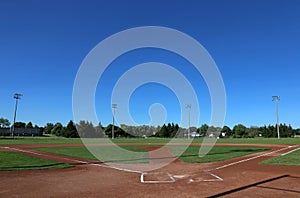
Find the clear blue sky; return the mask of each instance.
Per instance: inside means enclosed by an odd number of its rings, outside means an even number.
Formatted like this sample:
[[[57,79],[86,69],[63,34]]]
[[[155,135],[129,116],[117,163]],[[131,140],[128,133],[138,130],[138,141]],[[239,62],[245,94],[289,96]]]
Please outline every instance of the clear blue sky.
[[[113,34],[126,29],[141,26],[164,26],[176,29],[193,37],[205,47],[214,59],[223,77],[227,96],[227,111],[225,125],[233,126],[239,123],[249,126],[255,126],[275,124],[275,104],[272,100],[272,95],[280,95],[279,112],[280,122],[290,124],[295,128],[300,128],[300,36],[300,1],[292,0],[280,0],[223,1],[219,0],[201,1],[58,1],[31,1],[4,0],[0,2],[0,64],[1,68],[0,117],[8,118],[12,123],[14,106],[13,94],[18,92],[24,95],[20,101],[16,121],[31,122],[42,126],[49,122],[60,122],[64,124],[73,119],[72,108],[72,97],[73,85],[77,71],[88,52],[102,40]],[[172,53],[162,50],[142,49],[121,56],[110,66],[101,80],[105,85],[99,85],[96,96],[97,117],[105,125],[111,122],[110,94],[115,82],[124,70],[141,63],[151,61],[167,63],[175,67],[187,76],[197,88],[197,92],[201,109],[200,125],[210,121],[210,100],[207,88],[201,76],[195,75],[193,70],[180,67],[189,63]],[[176,98],[167,88],[154,84],[148,84],[139,89],[131,96],[130,109],[133,116],[140,124],[149,123],[148,109],[151,104],[157,102],[164,104],[167,111],[166,122],[179,122],[179,110]]]

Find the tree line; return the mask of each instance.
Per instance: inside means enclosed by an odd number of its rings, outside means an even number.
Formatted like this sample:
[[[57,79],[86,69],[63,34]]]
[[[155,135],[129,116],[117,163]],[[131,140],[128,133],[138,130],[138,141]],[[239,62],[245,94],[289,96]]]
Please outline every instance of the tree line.
[[[241,124],[237,124],[232,128],[225,126],[221,128],[204,124],[199,127],[190,127],[190,129],[180,127],[178,124],[173,123],[169,123],[162,126],[150,126],[146,125],[138,126],[132,126],[121,124],[120,127],[114,125],[114,137],[149,137],[172,138],[176,137],[179,138],[186,138],[190,134],[194,133],[199,134],[199,137],[204,137],[237,138],[246,138],[263,137],[268,138],[277,137],[277,127],[272,125],[257,127],[247,127]],[[54,123],[47,123],[43,128],[37,125],[33,125],[32,122],[25,123],[23,122],[16,122],[14,128],[35,128],[40,130],[41,134],[50,134],[70,138],[80,138],[78,137],[93,138],[112,137],[112,131],[113,125],[110,124],[104,128],[100,122],[96,127],[90,121],[81,121],[75,124],[71,119],[65,127],[60,122]],[[281,137],[293,137],[296,135],[300,135],[300,129],[293,129],[290,125],[280,124],[279,127]],[[6,128],[10,127],[10,123],[8,119],[0,118],[0,128]]]

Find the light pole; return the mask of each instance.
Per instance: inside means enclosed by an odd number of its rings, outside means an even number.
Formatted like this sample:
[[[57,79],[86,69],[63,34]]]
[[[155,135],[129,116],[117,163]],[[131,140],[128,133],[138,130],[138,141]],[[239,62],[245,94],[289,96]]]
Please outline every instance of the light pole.
[[[186,107],[188,110],[188,139],[190,139],[190,114],[191,104],[187,104]]]
[[[280,139],[279,127],[279,123],[278,108],[278,103],[280,99],[280,97],[278,96],[272,96],[272,101],[276,101],[276,119],[277,131],[278,139]]]
[[[15,127],[16,115],[17,111],[18,101],[19,100],[21,96],[24,96],[22,94],[16,93],[13,98],[16,99],[15,107],[14,114],[13,126],[12,127],[11,136],[14,137]]]
[[[115,109],[117,108],[117,104],[112,104],[113,112],[113,117],[112,115],[113,119],[112,132],[112,139],[114,139],[114,127],[115,113]]]

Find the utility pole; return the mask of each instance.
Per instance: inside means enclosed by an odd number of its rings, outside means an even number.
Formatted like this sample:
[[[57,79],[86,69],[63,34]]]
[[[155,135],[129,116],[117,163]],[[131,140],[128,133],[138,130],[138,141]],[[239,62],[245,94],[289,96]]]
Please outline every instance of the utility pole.
[[[112,104],[113,112],[113,117],[112,115],[113,119],[112,132],[112,139],[114,139],[114,127],[115,113],[115,109],[117,108],[117,104]]]
[[[278,103],[280,99],[280,97],[278,96],[272,96],[272,101],[276,101],[276,119],[277,131],[278,139],[280,139],[279,127],[279,123],[278,108]]]
[[[18,101],[19,100],[21,96],[24,96],[22,94],[16,93],[13,98],[16,99],[15,107],[14,114],[13,126],[12,127],[11,136],[14,137],[15,127],[16,115],[17,111]]]
[[[188,110],[188,139],[190,139],[190,114],[191,104],[187,104],[186,107]]]

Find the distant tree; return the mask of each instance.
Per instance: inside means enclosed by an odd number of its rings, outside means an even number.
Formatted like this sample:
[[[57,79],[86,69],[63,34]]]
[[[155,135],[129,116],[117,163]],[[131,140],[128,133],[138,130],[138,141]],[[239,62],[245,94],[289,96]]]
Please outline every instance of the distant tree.
[[[14,127],[17,128],[25,128],[26,124],[27,123],[21,122],[15,122]]]
[[[203,124],[197,131],[201,134],[199,135],[206,136],[208,131],[209,127],[207,124]]]
[[[221,131],[221,134],[220,135],[224,134],[226,138],[227,137],[231,137],[232,135],[232,131],[228,126],[224,126]]]
[[[45,127],[44,128],[44,132],[47,133],[51,133],[52,129],[54,128],[54,124],[52,123],[47,123]]]
[[[131,134],[127,133],[121,128],[117,126],[114,126],[114,137],[134,137]],[[110,138],[112,137],[112,126],[114,125],[110,124],[106,127],[105,127],[104,131],[106,135]]]
[[[76,126],[78,133],[80,136],[80,137],[85,138],[99,138],[96,133],[96,131],[92,123],[93,122],[85,121],[81,120],[77,125],[76,123]]]
[[[155,137],[159,137],[166,138],[170,136],[169,132],[168,131],[168,127],[164,124],[160,129],[159,127],[159,131],[155,134]]]
[[[235,126],[234,126],[233,130],[234,136],[238,138],[247,137],[246,131],[246,127],[244,125],[240,124],[239,124]]]
[[[77,132],[76,126],[74,124],[72,120],[70,120],[65,129],[63,132],[62,136],[69,138],[78,138],[79,136]]]
[[[26,128],[33,128],[33,126],[32,122],[28,122],[25,127]]]
[[[258,137],[260,132],[258,127],[252,126],[251,127],[246,129],[246,133],[248,138],[251,138]]]
[[[64,130],[64,128],[62,124],[58,122],[58,123],[55,124],[51,131],[51,134],[53,134],[57,136],[61,136],[63,134]]]
[[[104,136],[104,128],[101,123],[100,121],[98,125],[98,126],[95,127],[95,129],[96,137],[103,138]]]
[[[5,128],[10,126],[10,123],[8,119],[1,117],[0,120],[0,128]]]

